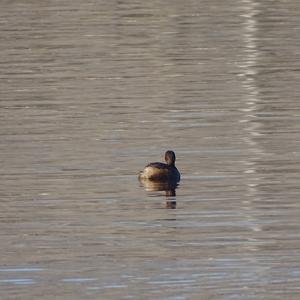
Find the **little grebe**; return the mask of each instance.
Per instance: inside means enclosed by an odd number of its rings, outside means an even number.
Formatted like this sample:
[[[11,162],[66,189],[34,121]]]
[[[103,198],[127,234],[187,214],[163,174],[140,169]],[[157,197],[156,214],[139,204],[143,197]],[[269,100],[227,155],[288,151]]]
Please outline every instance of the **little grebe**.
[[[162,163],[158,162],[151,163],[146,166],[143,171],[140,172],[139,179],[142,180],[165,181],[176,181],[176,182],[180,181],[180,174],[178,170],[175,165],[175,163],[176,157],[174,152],[169,150],[165,152],[165,159],[166,163]]]

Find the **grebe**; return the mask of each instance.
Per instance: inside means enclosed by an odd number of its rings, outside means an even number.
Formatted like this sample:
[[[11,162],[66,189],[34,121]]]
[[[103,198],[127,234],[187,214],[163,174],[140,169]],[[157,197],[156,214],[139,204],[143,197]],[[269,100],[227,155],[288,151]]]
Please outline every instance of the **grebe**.
[[[146,166],[143,171],[140,172],[139,177],[140,180],[167,181],[172,181],[179,182],[180,180],[180,174],[178,170],[175,165],[175,163],[176,157],[174,152],[170,150],[168,150],[165,154],[165,159],[166,163],[157,162],[151,163]]]

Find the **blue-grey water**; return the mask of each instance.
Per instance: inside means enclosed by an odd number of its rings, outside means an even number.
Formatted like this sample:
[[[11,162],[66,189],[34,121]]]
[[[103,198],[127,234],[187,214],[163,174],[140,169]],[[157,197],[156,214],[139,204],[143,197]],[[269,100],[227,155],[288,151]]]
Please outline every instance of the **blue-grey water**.
[[[68,299],[265,300],[299,300],[300,293],[300,2],[296,0],[277,1],[241,0],[107,1],[77,0],[43,1],[25,0],[4,1],[0,3],[0,291],[0,299]],[[137,174],[149,161],[161,161],[166,149],[173,149],[177,155],[177,166],[183,176],[175,195],[158,190],[150,184],[144,187],[137,181]]]

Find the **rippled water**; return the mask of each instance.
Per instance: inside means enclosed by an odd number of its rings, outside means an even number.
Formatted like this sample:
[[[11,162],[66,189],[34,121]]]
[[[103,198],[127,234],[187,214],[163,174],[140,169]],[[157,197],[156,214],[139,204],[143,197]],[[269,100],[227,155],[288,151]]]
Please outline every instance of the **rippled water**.
[[[166,299],[170,300],[199,299],[300,299],[300,187],[300,84],[300,4],[297,0],[275,1],[242,0],[156,1],[20,1],[1,1],[0,20],[0,165],[0,226],[0,299]],[[175,195],[151,186],[142,187],[137,179],[138,171],[150,161],[160,161],[166,149],[175,149],[182,178]]]

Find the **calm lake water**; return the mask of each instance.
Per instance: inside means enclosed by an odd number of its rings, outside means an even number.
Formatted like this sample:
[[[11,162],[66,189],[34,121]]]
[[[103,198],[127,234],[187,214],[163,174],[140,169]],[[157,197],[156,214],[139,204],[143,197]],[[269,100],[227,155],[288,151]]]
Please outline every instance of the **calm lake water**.
[[[114,299],[221,300],[300,299],[300,291],[300,2],[296,0],[268,1],[249,0],[99,1],[60,0],[48,1],[21,0],[11,1],[2,0],[0,6],[0,215],[0,299]],[[175,150],[182,179],[174,196],[151,185],[141,186],[136,175],[149,161],[161,161],[167,149]]]

